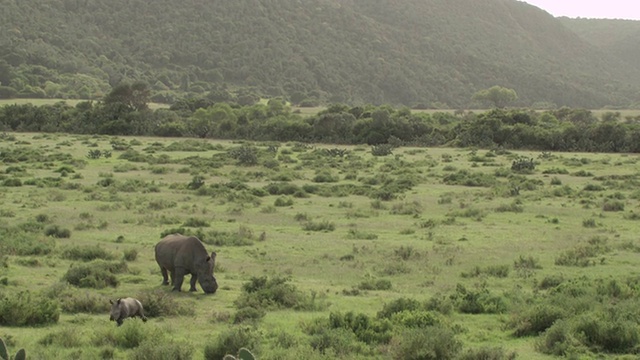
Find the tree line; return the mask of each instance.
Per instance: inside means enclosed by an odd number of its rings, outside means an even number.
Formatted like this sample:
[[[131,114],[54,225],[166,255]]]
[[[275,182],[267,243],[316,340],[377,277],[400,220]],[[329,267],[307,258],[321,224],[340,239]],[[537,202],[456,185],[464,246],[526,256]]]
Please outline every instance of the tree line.
[[[287,141],[344,144],[475,147],[488,148],[523,149],[546,151],[621,152],[640,152],[640,116],[622,118],[620,112],[608,112],[597,118],[590,110],[565,108],[543,111],[527,109],[495,109],[480,113],[465,111],[428,113],[384,105],[349,106],[342,104],[333,104],[312,116],[305,117],[293,111],[283,100],[273,99],[264,104],[240,105],[234,102],[215,102],[203,98],[181,99],[168,108],[152,110],[147,107],[148,91],[133,84],[116,87],[102,102],[85,101],[73,106],[63,102],[50,105],[15,104],[0,107],[0,131],[122,135],[174,137],[190,137],[206,139],[242,139],[258,141]]]

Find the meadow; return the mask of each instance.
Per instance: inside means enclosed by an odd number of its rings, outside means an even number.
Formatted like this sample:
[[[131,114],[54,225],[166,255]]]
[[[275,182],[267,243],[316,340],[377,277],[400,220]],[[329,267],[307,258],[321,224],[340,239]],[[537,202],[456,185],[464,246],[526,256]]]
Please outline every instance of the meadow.
[[[235,142],[212,140],[21,133],[0,134],[0,334],[13,354],[21,347],[33,359],[219,359],[246,346],[260,359],[551,359],[556,358],[633,359],[640,348],[639,198],[640,165],[636,154],[558,153],[483,149],[346,146],[323,144]],[[187,279],[180,294],[162,286],[153,248],[163,235],[176,232],[197,235],[217,257],[215,275],[220,286],[216,294],[189,293]],[[147,309],[148,322],[128,318],[121,327],[109,321],[109,300],[128,296],[138,297]]]

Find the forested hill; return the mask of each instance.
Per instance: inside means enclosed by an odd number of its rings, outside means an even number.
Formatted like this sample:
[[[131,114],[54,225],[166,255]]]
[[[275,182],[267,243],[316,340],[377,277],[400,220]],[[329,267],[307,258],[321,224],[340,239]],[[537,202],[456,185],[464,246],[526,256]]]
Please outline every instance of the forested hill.
[[[573,31],[586,41],[598,47],[604,51],[616,56],[626,61],[637,69],[640,69],[640,21],[613,19],[586,19],[582,18],[574,19],[563,17],[558,19],[567,27]]]
[[[496,84],[517,90],[520,106],[541,102],[592,108],[607,105],[628,106],[636,100],[640,85],[640,70],[582,39],[549,14],[525,3],[514,0],[246,0],[239,1],[171,0],[0,0],[0,95],[43,97],[73,96],[95,98],[108,92],[110,87],[123,80],[143,80],[150,84],[156,100],[169,100],[185,92],[218,96],[226,90],[251,89],[252,94],[285,97],[295,102],[335,102],[459,107],[470,106],[473,93]]]

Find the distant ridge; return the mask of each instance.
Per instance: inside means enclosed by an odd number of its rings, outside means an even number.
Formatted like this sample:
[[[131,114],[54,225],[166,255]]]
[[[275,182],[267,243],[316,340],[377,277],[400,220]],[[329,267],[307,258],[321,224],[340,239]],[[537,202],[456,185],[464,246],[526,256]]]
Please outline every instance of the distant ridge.
[[[364,103],[433,107],[469,107],[474,92],[495,85],[516,89],[521,107],[538,103],[594,108],[610,105],[625,107],[637,102],[640,89],[640,67],[629,61],[640,47],[636,46],[626,54],[624,46],[632,46],[640,36],[624,38],[613,48],[588,39],[572,20],[554,18],[541,9],[516,0],[265,0],[221,1],[187,0],[179,1],[109,0],[0,0],[0,83],[24,96],[41,97],[98,97],[122,80],[142,80],[149,83],[155,94],[169,99],[184,95],[203,96],[222,90],[247,91],[264,96],[282,96],[293,101]]]

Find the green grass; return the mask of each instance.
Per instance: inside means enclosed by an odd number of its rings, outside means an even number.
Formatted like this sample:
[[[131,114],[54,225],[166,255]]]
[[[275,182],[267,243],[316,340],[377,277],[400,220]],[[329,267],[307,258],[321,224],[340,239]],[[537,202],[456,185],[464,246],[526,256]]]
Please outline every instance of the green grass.
[[[0,217],[0,230],[41,219],[72,232],[69,238],[54,238],[56,246],[49,255],[9,256],[0,274],[8,283],[0,286],[0,295],[13,295],[24,289],[36,293],[57,287],[74,261],[62,256],[68,247],[97,246],[121,260],[126,251],[137,250],[136,260],[127,263],[129,272],[117,275],[119,286],[99,289],[84,288],[68,290],[105,299],[132,296],[155,290],[165,293],[180,305],[194,310],[194,314],[152,318],[139,328],[153,336],[168,331],[173,340],[190,342],[196,359],[203,357],[205,346],[230,327],[243,286],[254,276],[284,276],[305,295],[315,294],[319,310],[268,309],[256,327],[263,333],[258,359],[278,359],[285,349],[279,347],[278,336],[297,340],[287,352],[294,354],[310,351],[304,326],[317,318],[327,318],[331,312],[361,312],[373,317],[388,302],[401,297],[425,301],[439,294],[453,295],[458,284],[472,290],[481,285],[512,303],[534,295],[536,282],[559,273],[566,279],[638,277],[638,221],[626,218],[640,207],[635,185],[640,169],[636,156],[621,154],[582,154],[556,153],[541,159],[535,151],[496,155],[492,166],[479,166],[470,158],[487,154],[487,150],[395,148],[391,157],[373,157],[368,146],[340,146],[349,150],[349,155],[337,160],[311,148],[291,154],[298,161],[275,170],[260,166],[236,166],[232,159],[217,167],[200,167],[187,164],[187,158],[216,159],[238,144],[225,141],[207,141],[222,147],[200,152],[154,151],[154,159],[164,155],[173,160],[161,165],[121,160],[119,150],[109,158],[89,159],[86,154],[93,149],[109,150],[112,137],[47,134],[12,133],[0,140],[0,154],[9,149],[40,149],[44,155],[69,154],[75,161],[28,159],[20,163],[0,163],[0,179],[17,176],[25,183],[61,176],[55,170],[65,165],[73,168],[58,187],[27,185],[15,187],[0,186],[0,198],[5,216]],[[200,231],[242,235],[251,245],[206,247],[217,252],[219,291],[210,297],[201,292],[175,294],[160,286],[161,278],[152,250],[163,231],[181,226],[193,218],[209,223]],[[93,358],[105,349],[91,341],[96,329],[112,329],[107,305],[102,313],[63,312],[57,324],[43,327],[1,327],[0,337],[13,339],[11,349],[25,347],[27,355]],[[252,192],[272,183],[282,172],[296,173],[295,185],[360,185],[368,178],[398,179],[413,178],[416,185],[389,201],[379,201],[364,195],[322,196],[309,193],[307,197],[290,196],[294,204],[262,210],[282,195],[254,196]],[[511,313],[471,315],[455,312],[445,317],[462,330],[457,336],[464,347],[499,346],[523,359],[553,359],[535,350],[536,337],[514,338],[504,326]],[[521,184],[517,196],[510,192],[509,178],[502,176],[492,188],[444,184],[445,166],[493,175],[499,167],[508,172],[515,155],[533,157],[537,162],[535,173],[520,178],[538,184],[530,189]],[[555,265],[559,254],[583,245],[596,236],[605,238],[610,251],[599,254],[587,268]],[[46,346],[40,341],[51,333],[70,328],[79,338],[67,347],[57,342]],[[175,139],[119,137],[139,152],[156,142],[169,146]],[[540,266],[523,277],[512,266],[520,256],[533,256]],[[347,294],[366,280],[390,280],[390,290],[362,290],[357,294]],[[511,267],[507,277],[461,275],[503,264]],[[320,184],[312,182],[317,170],[329,165],[340,180],[336,183]],[[605,212],[602,206],[607,196],[623,197],[624,212]],[[334,230],[305,231],[305,220],[320,224],[334,224]],[[205,181],[201,193],[186,188],[196,173]],[[134,350],[115,346],[114,358],[127,358]],[[518,201],[523,212],[495,210]],[[544,175],[543,170],[564,167],[569,174]],[[603,191],[581,191],[589,183],[603,185]],[[571,194],[559,196],[553,192],[565,185],[572,190]],[[365,357],[388,358],[387,354],[375,351]],[[595,227],[583,227],[584,219],[595,219]],[[114,181],[107,188],[97,184],[106,178]],[[113,171],[128,164],[136,166],[130,171]],[[580,169],[594,176],[573,176]],[[551,185],[553,177],[560,178],[562,185]],[[632,179],[619,180],[611,175],[626,175]],[[293,148],[295,144],[281,144],[280,150]],[[345,181],[344,176],[355,171],[358,175]],[[267,144],[255,144],[258,149],[266,152]],[[6,171],[19,165],[25,172]],[[602,354],[603,359],[615,359],[613,355]],[[359,358],[356,353],[344,358]],[[11,239],[1,238],[0,245]],[[609,180],[595,179],[607,175]]]

